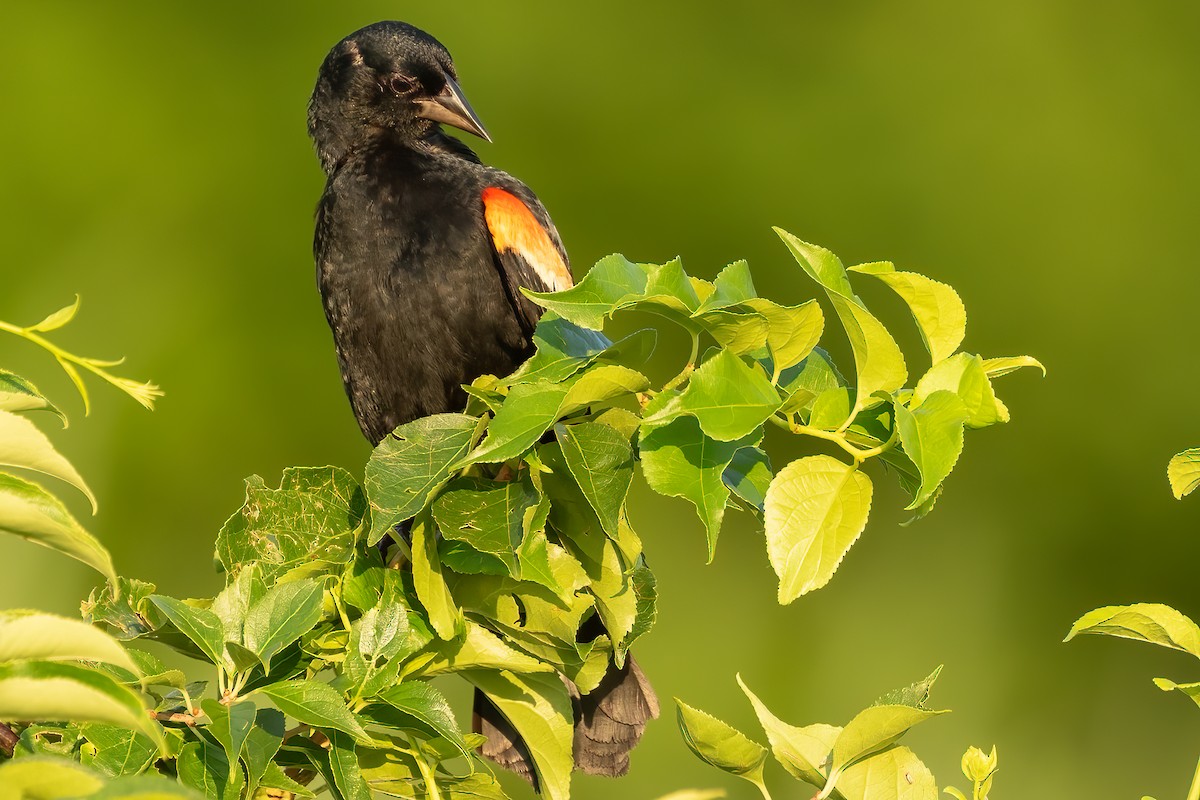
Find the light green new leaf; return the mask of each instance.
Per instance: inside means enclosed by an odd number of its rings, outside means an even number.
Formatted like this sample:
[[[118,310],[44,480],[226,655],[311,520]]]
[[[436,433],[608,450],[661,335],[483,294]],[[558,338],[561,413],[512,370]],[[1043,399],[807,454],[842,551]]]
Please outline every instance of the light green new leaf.
[[[82,477],[66,458],[59,453],[50,441],[30,420],[9,411],[0,410],[0,465],[9,466],[39,472],[62,480],[76,487],[87,497],[94,513],[97,507],[96,498]]]
[[[628,297],[644,295],[646,289],[648,268],[630,262],[623,256],[615,254],[602,259],[593,266],[579,283],[569,289],[559,292],[540,293],[522,289],[525,295],[543,307],[576,324],[597,331],[602,330],[605,318]]]
[[[857,762],[842,773],[836,784],[837,792],[846,800],[938,800],[938,788],[934,777],[930,771],[908,747],[896,746]]]
[[[565,399],[570,384],[558,384],[541,381],[535,383],[521,384],[513,387],[502,406],[488,427],[487,438],[466,457],[452,464],[451,469],[461,468],[471,463],[484,462],[501,462],[520,455],[536,442],[550,428],[557,417]]]
[[[686,745],[701,760],[721,770],[740,777],[759,787],[765,793],[763,781],[763,766],[768,754],[766,749],[726,723],[687,705],[676,698],[678,723]]]
[[[930,710],[904,705],[874,705],[860,712],[844,727],[834,743],[831,753],[829,785],[838,785],[838,776],[850,765],[893,744],[911,728],[925,720],[948,712]]]
[[[353,738],[339,731],[333,731],[329,733],[330,747],[330,769],[341,800],[372,800],[373,794],[361,771]]]
[[[231,665],[224,653],[224,630],[220,618],[210,610],[189,605],[177,599],[161,595],[151,595],[148,600],[163,613],[171,623],[204,653],[214,665]]]
[[[751,367],[729,351],[723,350],[703,364],[692,376],[685,391],[676,399],[645,420],[650,424],[663,424],[684,413],[695,416],[706,435],[719,441],[729,442],[743,438],[760,427],[783,403],[778,393],[760,369]]]
[[[16,412],[38,410],[47,410],[57,415],[66,427],[68,418],[56,407],[30,382],[20,376],[6,370],[0,369],[0,410]]]
[[[686,789],[669,793],[656,800],[719,800],[726,797],[725,791],[718,789],[705,790],[693,789]]]
[[[371,743],[371,739],[361,724],[347,707],[340,694],[329,685],[318,681],[294,679],[275,683],[255,690],[269,698],[280,711],[302,723],[318,727],[342,731],[365,743]]]
[[[280,766],[272,761],[267,766],[259,785],[263,788],[277,789],[286,792],[291,792],[295,797],[314,798],[316,794],[307,787],[289,778]]]
[[[455,638],[463,628],[462,613],[451,596],[443,574],[437,551],[437,532],[429,516],[426,512],[416,518],[411,530],[411,548],[413,580],[417,596],[424,608],[431,625],[441,639],[448,640]]]
[[[20,537],[60,552],[90,566],[105,575],[111,584],[116,585],[117,578],[110,555],[103,545],[77,522],[58,499],[37,484],[0,472],[0,533],[6,533]]]
[[[1180,452],[1171,458],[1168,468],[1168,477],[1175,498],[1180,499],[1189,494],[1200,484],[1200,448],[1194,448]]]
[[[953,469],[961,453],[964,439],[964,424],[968,415],[967,409],[957,395],[949,391],[940,390],[930,395],[913,411],[897,404],[894,409],[897,427],[904,450],[921,475],[921,484],[907,510],[913,510],[923,505],[933,494]]]
[[[0,798],[16,800],[63,800],[91,795],[101,789],[105,782],[103,777],[72,760],[50,756],[31,756],[0,763]]]
[[[144,733],[162,750],[164,741],[161,727],[148,717],[138,696],[105,674],[73,664],[34,661],[0,665],[0,719],[15,720],[102,722],[125,727]]]
[[[525,741],[533,760],[542,794],[550,800],[568,800],[570,795],[570,777],[573,766],[572,750],[574,731],[571,701],[566,688],[556,673],[519,675],[506,671],[473,670],[462,674],[488,697]]]
[[[905,301],[918,325],[923,340],[935,365],[955,352],[965,336],[966,314],[965,308],[957,292],[950,286],[917,273],[896,271],[891,262],[877,262],[850,267],[851,271],[874,276],[886,284]]]
[[[819,788],[825,785],[826,778],[825,771],[829,756],[841,728],[823,724],[816,724],[801,728],[784,723],[773,714],[746,685],[739,675],[736,679],[753,706],[760,723],[767,735],[773,757],[793,776]]]
[[[466,620],[466,630],[463,636],[452,641],[441,643],[437,650],[437,657],[422,669],[421,674],[427,675],[474,670],[510,671],[516,673],[553,672],[553,667],[515,649],[488,629],[470,620]]]
[[[639,445],[643,474],[653,491],[665,496],[683,497],[693,504],[706,529],[708,545],[708,561],[712,561],[730,491],[724,481],[724,475],[736,455],[745,448],[754,448],[762,438],[760,432],[732,442],[721,442],[708,437],[701,431],[698,421],[692,417],[680,417],[665,425],[643,427]]]
[[[649,388],[649,380],[641,372],[620,365],[610,364],[602,364],[591,368],[581,374],[569,387],[555,419],[592,406],[606,404],[624,397],[630,397]]]
[[[611,427],[597,423],[582,423],[570,425],[556,425],[555,432],[568,468],[609,536],[617,538],[619,517],[632,481],[634,469],[634,455],[628,439]]]
[[[366,466],[364,483],[371,509],[371,530],[367,543],[373,546],[396,525],[416,515],[426,504],[430,498],[455,472],[450,467],[465,456],[478,436],[481,420],[461,414],[438,414],[413,421],[399,427],[375,448]]]
[[[450,742],[463,758],[469,758],[469,750],[456,721],[452,710],[444,695],[430,684],[422,681],[405,681],[379,694],[379,699],[418,723],[421,730],[441,737]]]
[[[940,665],[923,679],[910,685],[886,692],[871,705],[903,705],[926,710],[932,688],[942,671],[944,665]]]
[[[1168,679],[1162,678],[1155,678],[1153,681],[1157,687],[1164,691],[1179,691],[1191,699],[1198,705],[1200,705],[1200,683],[1196,683],[1178,684]]]
[[[962,402],[967,413],[966,425],[971,428],[982,428],[998,423],[1007,423],[1010,418],[1008,410],[997,398],[979,356],[959,353],[934,365],[918,382],[908,406],[911,410],[917,408],[933,393],[944,390],[956,394]]]
[[[1019,356],[1015,357],[1005,357],[985,359],[983,363],[985,370],[990,377],[997,377],[1005,375],[1024,367],[1033,367],[1041,370],[1042,374],[1046,376],[1046,368],[1035,358],[1028,356]]]
[[[73,320],[79,309],[82,298],[77,293],[74,302],[53,312],[34,325],[30,326],[25,330],[36,332],[50,332],[61,328]]]
[[[201,707],[210,720],[210,724],[207,729],[224,749],[229,763],[236,764],[255,723],[256,708],[252,701],[244,700],[228,706],[215,699],[207,698],[201,701]]]
[[[851,342],[857,373],[857,390],[855,409],[860,410],[866,407],[869,398],[877,392],[892,393],[903,387],[908,377],[903,355],[895,340],[881,322],[855,300],[840,295],[830,294],[830,298]]]
[[[704,329],[726,350],[736,355],[748,355],[760,353],[767,344],[770,331],[770,324],[765,316],[752,312],[737,312],[725,310],[709,311],[699,318]]]
[[[1189,653],[1200,659],[1200,628],[1187,616],[1168,606],[1160,604],[1135,604],[1124,606],[1109,606],[1096,609],[1086,614],[1076,621],[1064,641],[1068,641],[1081,634],[1099,634],[1151,643]]]
[[[831,431],[839,429],[848,419],[851,413],[853,400],[850,389],[845,387],[833,387],[822,392],[813,400],[808,416],[807,423],[810,427]]]
[[[244,645],[256,655],[269,675],[272,658],[286,647],[312,629],[321,618],[323,589],[321,582],[314,580],[302,580],[277,584],[252,606],[246,618],[244,629]]]
[[[138,667],[118,641],[98,628],[85,622],[36,611],[9,610],[0,612],[0,662],[27,660],[55,661],[62,660],[93,660],[121,666],[135,674],[140,674]]]
[[[802,361],[811,353],[820,340],[824,327],[824,316],[817,301],[811,300],[797,306],[783,306],[762,298],[755,298],[746,302],[745,306],[765,318],[768,323],[767,342],[775,372],[773,382],[777,383],[782,371]]]
[[[668,312],[665,316],[690,328],[686,319],[700,308],[701,301],[694,286],[683,269],[679,258],[661,265],[641,265],[647,276],[646,287],[640,296],[629,296],[621,303],[621,307],[638,307],[653,313]]]
[[[722,309],[741,304],[757,296],[750,273],[748,263],[743,259],[724,267],[713,282],[713,292],[706,297],[696,313],[700,315],[710,311]]]
[[[768,490],[765,503],[765,529],[770,560],[779,578],[779,603],[785,604],[828,583],[846,553],[864,529],[870,508],[873,487],[868,477],[859,470],[830,456],[818,455],[795,460],[779,471]]]
[[[848,298],[854,297],[844,266],[838,257],[825,248],[805,242],[776,226],[774,231],[779,235],[794,257],[807,274],[829,292]]]

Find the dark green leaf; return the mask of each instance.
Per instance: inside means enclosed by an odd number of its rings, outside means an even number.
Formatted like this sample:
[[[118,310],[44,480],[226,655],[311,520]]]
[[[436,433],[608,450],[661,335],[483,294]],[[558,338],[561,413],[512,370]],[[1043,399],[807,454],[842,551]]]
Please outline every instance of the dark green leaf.
[[[224,654],[224,630],[220,619],[211,611],[186,604],[182,601],[162,595],[152,595],[148,600],[181,632],[203,652],[213,664],[229,664]]]
[[[729,464],[722,472],[722,481],[733,493],[756,509],[761,514],[764,510],[765,496],[773,477],[768,455],[758,447],[743,447],[737,451]]]
[[[418,729],[428,731],[449,741],[463,758],[469,758],[469,752],[449,704],[444,696],[430,684],[420,681],[406,681],[387,690],[379,695],[379,699],[398,711],[419,723]]]

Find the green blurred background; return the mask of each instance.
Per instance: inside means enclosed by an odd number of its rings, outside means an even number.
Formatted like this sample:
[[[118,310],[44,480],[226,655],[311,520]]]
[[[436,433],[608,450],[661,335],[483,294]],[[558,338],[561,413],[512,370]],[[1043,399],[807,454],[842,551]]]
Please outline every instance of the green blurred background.
[[[1183,697],[1160,694],[1149,678],[1200,679],[1200,668],[1183,655],[1111,640],[1059,643],[1075,617],[1100,604],[1158,600],[1200,614],[1196,576],[1198,503],[1171,500],[1164,469],[1172,452],[1200,442],[1193,329],[1200,106],[1200,5],[1168,2],[846,3],[307,3],[3,3],[4,70],[0,71],[3,259],[0,318],[28,323],[82,293],[83,313],[60,339],[88,355],[128,354],[127,375],[157,380],[169,392],[154,415],[97,384],[89,420],[49,360],[16,339],[0,340],[0,362],[30,376],[74,412],[71,430],[54,436],[102,498],[91,527],[113,550],[119,569],[181,597],[212,595],[211,538],[242,498],[241,478],[255,472],[274,482],[285,465],[334,463],[359,471],[368,453],[345,401],[315,284],[309,237],[322,178],[304,131],[306,101],[322,56],[342,35],[379,18],[402,18],[430,30],[454,52],[464,88],[496,139],[478,152],[532,185],[552,212],[579,273],[612,250],[648,262],[680,255],[691,272],[708,278],[731,259],[749,258],[761,292],[798,302],[815,291],[768,228],[778,224],[855,262],[887,258],[957,286],[971,314],[966,349],[988,355],[1036,354],[1051,369],[1047,381],[1025,372],[999,385],[1015,421],[973,435],[934,515],[907,530],[895,482],[881,479],[870,525],[828,588],[779,608],[761,534],[737,515],[726,526],[714,565],[704,566],[703,532],[685,502],[635,497],[634,513],[660,581],[660,626],[638,649],[668,712],[649,732],[626,782],[579,779],[578,798],[650,798],[682,786],[726,786],[736,799],[755,790],[697,763],[679,740],[669,705],[676,695],[758,735],[751,710],[734,683],[735,671],[786,721],[842,723],[881,692],[947,664],[934,701],[956,712],[914,732],[909,741],[944,783],[962,783],[957,760],[967,744],[1000,746],[997,798],[1183,796],[1200,743],[1200,715]],[[0,605],[73,611],[95,577],[45,550],[0,538]],[[865,294],[904,333],[914,367],[924,363],[911,324],[894,298]],[[802,796],[776,772],[777,797]]]

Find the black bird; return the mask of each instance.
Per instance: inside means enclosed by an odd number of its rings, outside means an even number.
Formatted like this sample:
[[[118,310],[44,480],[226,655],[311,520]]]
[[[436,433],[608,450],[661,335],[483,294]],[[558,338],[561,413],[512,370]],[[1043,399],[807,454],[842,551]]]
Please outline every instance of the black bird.
[[[471,148],[440,130],[443,123],[491,140],[458,86],[456,69],[446,48],[425,32],[402,22],[377,22],[338,42],[323,62],[309,107],[308,128],[328,181],[318,209],[314,249],[319,287],[350,403],[363,433],[376,444],[399,425],[428,414],[462,410],[467,396],[460,386],[483,374],[506,375],[532,354],[532,332],[542,311],[518,290],[556,291],[573,285],[566,252],[545,208],[524,184],[502,171],[482,164]],[[654,693],[631,657],[620,670],[613,665],[598,689],[576,701],[575,767],[591,774],[620,775],[628,770],[629,753],[659,709]],[[494,706],[476,691],[474,728],[488,737],[482,753],[537,784],[528,749]]]

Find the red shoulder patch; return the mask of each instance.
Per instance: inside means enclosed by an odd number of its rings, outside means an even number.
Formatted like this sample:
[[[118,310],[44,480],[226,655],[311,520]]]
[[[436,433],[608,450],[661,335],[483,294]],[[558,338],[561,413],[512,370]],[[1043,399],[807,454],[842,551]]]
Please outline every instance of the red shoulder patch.
[[[483,190],[482,197],[485,213],[485,219],[497,252],[511,251],[519,255],[531,266],[546,285],[556,292],[573,286],[573,280],[562,257],[546,230],[522,200],[511,193],[498,187],[490,187]]]

